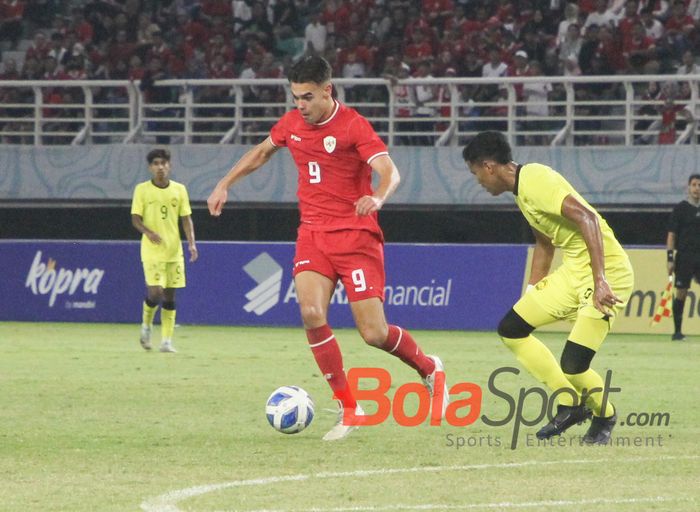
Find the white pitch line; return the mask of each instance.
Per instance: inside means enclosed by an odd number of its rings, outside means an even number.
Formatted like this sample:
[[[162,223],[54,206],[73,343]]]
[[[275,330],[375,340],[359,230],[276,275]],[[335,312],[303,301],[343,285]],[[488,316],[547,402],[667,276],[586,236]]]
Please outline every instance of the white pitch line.
[[[228,488],[251,486],[261,486],[290,481],[301,481],[315,478],[320,479],[350,477],[363,477],[377,475],[386,475],[402,473],[457,471],[515,468],[535,465],[539,466],[569,464],[585,464],[615,462],[628,462],[674,460],[698,459],[700,456],[691,455],[685,456],[637,457],[622,459],[583,459],[552,461],[529,461],[514,463],[486,464],[451,466],[419,467],[347,471],[341,472],[321,472],[313,474],[302,474],[283,476],[276,476],[196,486],[178,490],[171,491],[143,502],[140,506],[144,512],[183,512],[176,506],[179,502],[190,498]],[[365,507],[357,510],[382,510],[381,508],[373,509]],[[355,509],[337,509],[350,511]],[[329,511],[336,509],[325,509]]]
[[[360,506],[352,507],[318,508],[305,508],[304,512],[376,512],[410,510],[426,510],[430,511],[439,510],[463,510],[486,509],[511,509],[568,506],[576,506],[606,504],[630,504],[689,501],[695,500],[673,497],[658,496],[649,498],[609,499],[551,500],[532,502],[507,502],[472,504],[452,505],[429,504],[415,505]],[[260,509],[248,512],[295,512],[291,509]],[[220,512],[229,512],[227,511],[216,511]]]

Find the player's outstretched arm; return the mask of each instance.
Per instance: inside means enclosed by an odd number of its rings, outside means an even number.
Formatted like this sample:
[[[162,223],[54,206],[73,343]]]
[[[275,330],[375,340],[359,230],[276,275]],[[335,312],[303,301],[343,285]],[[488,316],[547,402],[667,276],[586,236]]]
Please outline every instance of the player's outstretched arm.
[[[196,261],[198,258],[198,250],[196,246],[194,228],[193,222],[191,216],[187,215],[181,217],[181,222],[186,238],[188,242],[188,248],[190,255],[189,261],[192,262]]]
[[[614,294],[605,277],[604,252],[601,229],[597,215],[572,196],[568,195],[562,203],[561,212],[563,216],[577,225],[581,232],[587,247],[591,261],[594,285],[593,303],[598,310],[605,314],[609,314],[609,308],[623,301]]]
[[[207,200],[208,208],[211,215],[218,216],[222,213],[222,209],[228,198],[228,189],[237,181],[241,178],[255,171],[267,162],[272,156],[277,151],[278,147],[274,146],[269,137],[248,151],[217,184]]]
[[[371,160],[370,165],[372,168],[380,177],[379,183],[376,189],[372,195],[363,196],[356,201],[356,214],[360,216],[370,214],[381,209],[386,200],[391,196],[398,186],[400,182],[400,175],[398,170],[392,159],[387,155],[383,155]]]

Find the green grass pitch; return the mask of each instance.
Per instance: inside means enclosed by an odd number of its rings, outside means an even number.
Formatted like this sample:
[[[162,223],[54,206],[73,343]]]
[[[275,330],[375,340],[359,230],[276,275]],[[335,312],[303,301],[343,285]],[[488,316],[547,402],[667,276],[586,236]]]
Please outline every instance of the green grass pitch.
[[[521,426],[517,449],[510,449],[512,424],[491,428],[479,420],[469,427],[435,426],[401,427],[392,419],[379,426],[362,428],[341,442],[325,443],[320,439],[335,421],[334,402],[314,362],[301,329],[181,326],[174,335],[178,354],[145,353],[139,346],[137,325],[0,323],[0,511],[304,511],[482,510],[691,511],[700,510],[700,421],[698,391],[700,344],[695,338],[676,344],[665,335],[610,335],[593,365],[601,374],[613,369],[613,385],[623,389],[612,397],[624,422],[629,413],[667,414],[668,425],[617,425],[614,446],[584,447],[573,441],[585,432],[587,425],[575,427],[549,447],[532,444],[537,426]],[[509,407],[487,389],[488,377],[498,367],[518,365],[493,332],[415,331],[414,336],[427,352],[442,356],[449,384],[472,381],[484,389],[482,413],[501,418]],[[315,398],[317,414],[309,428],[297,435],[278,434],[267,423],[264,412],[266,398],[277,386],[300,385]],[[393,357],[365,345],[354,330],[337,330],[347,367],[384,367],[392,373],[394,389],[419,377]],[[498,387],[511,393],[538,385],[528,374],[502,376]],[[564,336],[544,333],[541,337],[558,357]],[[525,403],[524,416],[532,418],[539,408],[534,397]]]

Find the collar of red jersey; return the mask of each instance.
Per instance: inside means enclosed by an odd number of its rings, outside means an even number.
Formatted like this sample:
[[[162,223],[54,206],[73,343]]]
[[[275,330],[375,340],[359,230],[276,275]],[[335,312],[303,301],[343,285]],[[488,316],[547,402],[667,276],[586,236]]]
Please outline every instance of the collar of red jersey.
[[[321,122],[317,123],[314,124],[317,126],[322,126],[330,122],[336,115],[339,109],[340,105],[338,101],[334,99],[334,102],[335,106],[333,112],[329,118]]]

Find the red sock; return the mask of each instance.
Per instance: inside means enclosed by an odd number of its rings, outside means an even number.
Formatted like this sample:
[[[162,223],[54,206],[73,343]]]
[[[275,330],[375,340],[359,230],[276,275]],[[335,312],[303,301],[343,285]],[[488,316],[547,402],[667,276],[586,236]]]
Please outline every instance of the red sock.
[[[425,377],[434,371],[435,367],[434,361],[425,355],[412,337],[409,332],[395,325],[389,325],[388,336],[382,349],[400,359],[405,363],[417,370],[421,377]]]
[[[307,337],[310,347],[318,366],[334,393],[334,398],[340,400],[344,408],[355,408],[357,404],[348,387],[347,379],[343,367],[342,355],[334,335],[330,327],[327,324],[320,327],[306,330]]]

